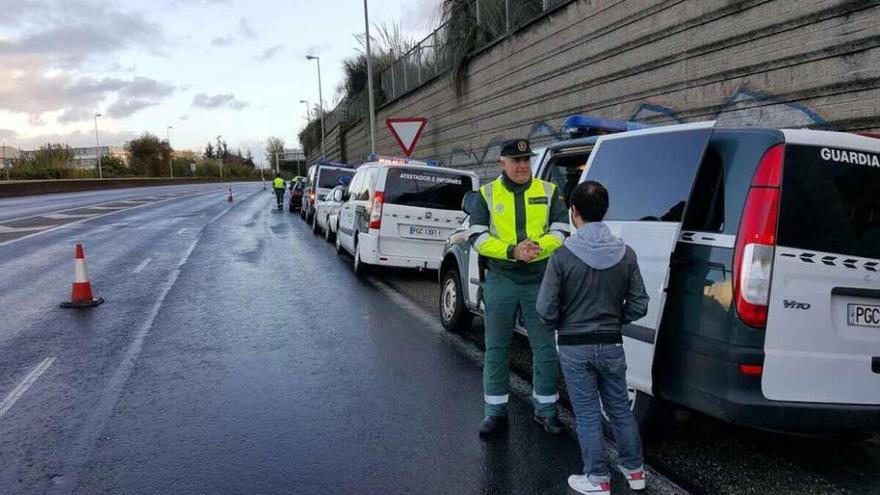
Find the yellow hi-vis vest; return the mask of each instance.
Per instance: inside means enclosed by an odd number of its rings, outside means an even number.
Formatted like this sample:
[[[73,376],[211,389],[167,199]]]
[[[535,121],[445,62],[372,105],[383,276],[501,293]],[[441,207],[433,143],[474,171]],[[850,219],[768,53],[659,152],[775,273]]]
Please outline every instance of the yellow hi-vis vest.
[[[517,245],[515,194],[505,187],[501,178],[481,187],[480,192],[486,203],[490,213],[489,229],[475,240],[474,246],[479,254],[491,258],[509,261],[508,248]],[[562,246],[565,236],[560,232],[550,229],[550,215],[554,193],[556,188],[554,184],[537,179],[532,179],[530,186],[524,193],[526,219],[525,223],[527,238],[537,243],[541,248],[541,252],[530,263],[548,258],[554,250]]]
[[[285,187],[285,182],[282,178],[278,177],[280,178],[275,178],[273,181],[273,188],[278,189],[284,189]]]

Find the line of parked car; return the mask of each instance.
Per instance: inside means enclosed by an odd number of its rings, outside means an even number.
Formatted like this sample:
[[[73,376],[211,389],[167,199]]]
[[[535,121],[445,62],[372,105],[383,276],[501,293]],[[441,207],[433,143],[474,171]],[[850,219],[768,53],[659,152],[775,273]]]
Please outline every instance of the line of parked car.
[[[533,161],[534,176],[555,183],[563,199],[583,180],[599,180],[609,189],[611,205],[605,222],[635,250],[651,301],[647,316],[623,329],[632,405],[638,421],[645,426],[658,419],[668,403],[690,408],[732,423],[777,430],[819,433],[834,432],[856,437],[880,432],[880,139],[841,132],[755,128],[721,128],[710,122],[640,129],[634,124],[572,116],[564,126],[574,137],[541,148]],[[341,253],[351,254],[357,275],[372,267],[389,266],[437,270],[440,285],[439,320],[449,331],[460,331],[482,312],[483,263],[468,241],[467,205],[479,187],[479,178],[471,172],[431,166],[415,161],[377,157],[355,169],[337,164],[313,165],[303,186],[301,215]]]

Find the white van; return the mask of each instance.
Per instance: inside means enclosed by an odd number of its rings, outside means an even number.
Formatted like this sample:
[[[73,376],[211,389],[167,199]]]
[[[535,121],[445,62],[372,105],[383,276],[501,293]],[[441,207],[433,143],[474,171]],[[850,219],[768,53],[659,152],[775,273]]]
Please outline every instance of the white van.
[[[354,169],[349,165],[342,163],[325,161],[311,166],[308,171],[305,190],[302,199],[301,217],[308,223],[312,225],[313,231],[317,231],[315,220],[316,203],[324,200],[331,189],[345,181],[354,174]]]
[[[350,184],[338,217],[336,243],[339,254],[345,251],[353,255],[355,272],[360,275],[369,265],[377,265],[426,269],[438,269],[447,236],[460,226],[465,217],[461,207],[464,195],[479,188],[479,178],[472,172],[438,167],[411,161],[391,161],[383,159],[365,164],[358,168]]]

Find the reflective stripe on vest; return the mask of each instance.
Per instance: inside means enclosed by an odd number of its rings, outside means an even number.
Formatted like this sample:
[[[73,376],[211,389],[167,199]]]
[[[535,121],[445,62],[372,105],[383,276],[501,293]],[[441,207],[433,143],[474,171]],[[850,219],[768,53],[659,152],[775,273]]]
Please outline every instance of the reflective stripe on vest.
[[[500,178],[481,187],[481,193],[490,211],[489,234],[510,245],[516,245],[518,241],[517,236],[515,194],[507,189]],[[524,193],[526,220],[526,235],[529,239],[536,240],[547,234],[549,230],[551,203],[556,186],[552,183],[533,178],[529,187]],[[548,257],[553,253],[547,252],[540,255],[532,261],[537,261]]]

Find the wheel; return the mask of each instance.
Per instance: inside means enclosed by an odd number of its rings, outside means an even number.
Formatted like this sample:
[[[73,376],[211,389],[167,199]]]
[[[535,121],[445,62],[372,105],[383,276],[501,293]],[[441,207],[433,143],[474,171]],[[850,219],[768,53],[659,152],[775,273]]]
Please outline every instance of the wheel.
[[[365,263],[361,260],[359,245],[355,237],[354,249],[353,264],[353,270],[356,276],[361,277],[366,275],[368,270],[369,265]]]
[[[301,207],[299,211],[301,219],[306,220],[305,209]]]
[[[341,237],[339,234],[338,224],[337,226],[337,233],[335,241],[335,249],[338,256],[342,256],[345,252],[343,247],[341,243]]]
[[[317,222],[317,215],[315,214],[316,215],[312,215],[311,222],[312,229],[312,233],[316,235],[320,233],[320,228]]]
[[[461,285],[460,275],[457,269],[449,269],[442,274],[441,288],[439,300],[439,311],[441,323],[446,330],[453,332],[461,332],[471,327],[473,315],[466,307],[464,294]]]
[[[326,227],[324,229],[324,238],[326,242],[331,243],[333,242],[334,235],[331,231],[330,224],[329,216],[326,222],[325,223]]]

